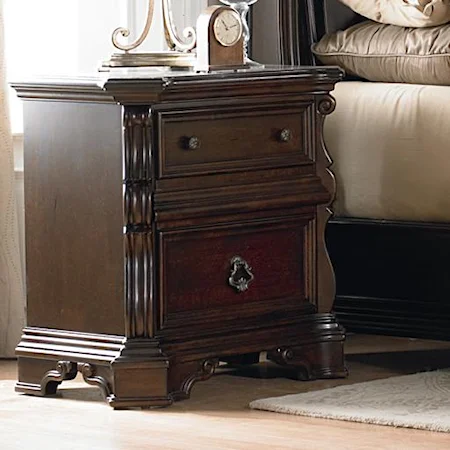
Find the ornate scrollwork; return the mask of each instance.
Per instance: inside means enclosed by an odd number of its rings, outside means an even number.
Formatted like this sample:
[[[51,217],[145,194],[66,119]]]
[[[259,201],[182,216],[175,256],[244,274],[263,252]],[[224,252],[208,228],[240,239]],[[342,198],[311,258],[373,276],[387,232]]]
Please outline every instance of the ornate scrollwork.
[[[330,194],[330,200],[325,204],[319,205],[317,209],[315,229],[310,232],[316,234],[317,244],[316,256],[317,260],[316,265],[317,273],[320,278],[320,283],[315,283],[316,288],[310,297],[312,302],[318,307],[319,312],[328,312],[332,309],[335,296],[335,283],[334,270],[329,256],[325,239],[325,232],[328,221],[332,215],[331,206],[336,194],[336,183],[334,175],[330,169],[332,162],[330,155],[327,150],[323,135],[324,123],[327,115],[334,111],[336,104],[335,100],[331,95],[327,94],[319,97],[316,104],[317,106],[319,136],[316,161],[317,173],[320,177],[324,186]]]
[[[208,359],[203,362],[201,371],[203,375],[209,377],[213,375],[215,371],[215,369],[218,363],[218,361],[214,359],[215,360]]]
[[[56,366],[56,369],[50,371],[45,374],[44,379],[48,382],[50,381],[61,382],[68,379],[73,379],[76,375],[76,366],[74,363],[67,361],[59,361]]]
[[[254,280],[254,276],[252,272],[252,269],[249,265],[244,259],[239,256],[234,256],[231,261],[231,272],[230,276],[228,280],[229,285],[236,289],[240,293],[245,292],[249,287],[250,283]]]
[[[188,41],[184,41],[179,37],[177,29],[174,22],[171,5],[171,0],[163,0],[163,11],[164,25],[166,41],[170,49],[175,50],[181,51],[185,52],[190,51],[195,48],[197,41],[196,30],[192,27],[188,27],[183,30],[183,37]]]
[[[95,386],[100,388],[103,394],[108,400],[112,395],[112,390],[109,384],[105,378],[97,375],[95,366],[88,363],[78,363],[78,370],[82,375],[85,382],[90,385]]]
[[[326,95],[322,97],[318,101],[317,105],[317,109],[320,114],[324,115],[328,115],[332,113],[335,109],[336,105],[336,102],[334,98],[330,95]]]
[[[114,46],[119,49],[127,52],[136,48],[140,46],[144,41],[148,35],[153,21],[154,11],[154,0],[149,0],[149,4],[148,8],[147,17],[143,32],[141,34],[133,43],[129,44],[121,44],[118,40],[119,34],[123,37],[128,37],[130,34],[130,30],[126,28],[120,27],[114,30],[112,37],[112,41]]]
[[[163,14],[165,38],[170,49],[184,52],[188,52],[195,48],[197,39],[195,29],[192,27],[188,27],[183,30],[183,36],[185,40],[181,39],[176,28],[173,17],[171,4],[171,0],[163,0]],[[148,35],[152,25],[154,14],[154,0],[149,0],[146,22],[142,33],[135,41],[130,44],[123,44],[118,41],[120,36],[125,38],[130,35],[130,30],[126,28],[122,27],[115,29],[112,35],[112,41],[114,46],[120,50],[128,52],[137,48],[144,42]]]
[[[41,381],[41,391],[42,395],[52,395],[56,393],[58,385],[65,380],[71,380],[75,378],[77,373],[77,368],[76,364],[69,361],[60,361],[56,364],[56,368],[47,372],[44,376]]]
[[[286,347],[283,347],[267,352],[267,358],[277,364],[295,369],[294,373],[296,378],[300,380],[309,380],[315,378],[311,361],[306,357],[304,353],[296,354],[292,348]]]
[[[276,349],[275,354],[277,355],[276,358],[279,362],[277,363],[288,364],[292,361],[294,357],[294,353],[292,349],[288,348],[280,348]]]
[[[180,393],[181,392],[188,396],[194,384],[199,381],[204,381],[210,378],[214,374],[215,370],[218,365],[219,360],[215,358],[213,359],[207,359],[200,362],[200,366],[198,371],[188,377],[182,384]]]

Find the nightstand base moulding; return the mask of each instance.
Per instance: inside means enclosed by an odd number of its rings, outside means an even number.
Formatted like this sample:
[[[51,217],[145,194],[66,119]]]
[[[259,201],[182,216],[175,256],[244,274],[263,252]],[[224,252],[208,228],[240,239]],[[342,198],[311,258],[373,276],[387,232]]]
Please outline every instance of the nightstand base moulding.
[[[17,350],[19,361],[19,380],[15,391],[31,395],[44,396],[56,394],[58,386],[64,381],[74,379],[80,372],[85,382],[99,388],[110,405],[115,408],[167,406],[176,401],[189,398],[192,387],[196,382],[209,379],[221,361],[242,364],[257,363],[261,349],[267,351],[267,359],[292,368],[292,377],[301,380],[343,377],[347,374],[342,356],[343,332],[332,315],[317,314],[299,318],[297,324],[265,330],[250,330],[246,333],[237,333],[225,339],[221,337],[221,349],[210,338],[186,340],[182,344],[166,343],[172,358],[164,353],[157,341],[143,340],[128,340],[124,337],[105,335],[98,335],[32,328],[25,329],[22,341]],[[273,347],[262,347],[265,336],[270,331]],[[243,341],[246,353],[236,355],[235,351],[242,352]],[[216,353],[211,354],[211,347],[215,347]]]

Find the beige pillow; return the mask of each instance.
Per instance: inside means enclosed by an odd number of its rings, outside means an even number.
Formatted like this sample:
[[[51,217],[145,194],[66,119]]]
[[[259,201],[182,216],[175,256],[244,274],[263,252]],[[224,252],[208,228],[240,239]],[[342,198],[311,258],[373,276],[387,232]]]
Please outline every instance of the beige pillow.
[[[318,43],[314,45],[312,51],[322,63],[329,65],[340,65],[349,75],[354,75],[372,81],[446,85],[450,85],[450,24],[427,28],[407,28],[367,21],[353,26],[345,30],[324,36]]]
[[[377,22],[409,27],[426,27],[439,25],[450,22],[450,0],[338,0],[356,12],[365,17]]]

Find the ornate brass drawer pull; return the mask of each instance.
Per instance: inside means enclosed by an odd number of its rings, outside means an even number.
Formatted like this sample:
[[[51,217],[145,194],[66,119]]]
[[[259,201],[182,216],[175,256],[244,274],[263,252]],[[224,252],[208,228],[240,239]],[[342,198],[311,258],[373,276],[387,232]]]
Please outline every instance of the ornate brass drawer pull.
[[[230,286],[236,289],[239,293],[244,292],[249,288],[249,284],[254,280],[254,276],[251,268],[245,260],[239,256],[234,256],[231,261],[231,273],[228,281]]]
[[[278,138],[280,142],[285,142],[285,143],[289,142],[292,138],[293,135],[291,130],[289,129],[282,129],[279,134]]]
[[[181,144],[184,149],[189,150],[196,150],[201,147],[201,142],[199,138],[196,136],[192,136],[190,137],[183,137],[181,141]]]

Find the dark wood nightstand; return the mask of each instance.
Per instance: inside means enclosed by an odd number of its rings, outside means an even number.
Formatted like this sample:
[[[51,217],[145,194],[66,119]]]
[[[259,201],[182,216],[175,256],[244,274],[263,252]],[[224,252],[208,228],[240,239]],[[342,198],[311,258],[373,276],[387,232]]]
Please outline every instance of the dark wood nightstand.
[[[109,75],[108,80],[86,79],[18,83],[14,86],[25,101],[25,163],[28,326],[17,349],[19,372],[17,391],[37,395],[53,394],[62,380],[73,379],[79,370],[88,384],[100,386],[112,407],[159,406],[187,397],[194,382],[210,377],[219,361],[256,362],[260,351],[267,351],[270,359],[296,368],[302,379],[346,376],[343,354],[344,332],[331,313],[335,289],[333,272],[325,246],[324,233],[335,188],[322,136],[323,118],[334,110],[334,99],[328,94],[343,75],[338,68],[273,68],[199,75],[187,72],[164,72],[141,75]]]

